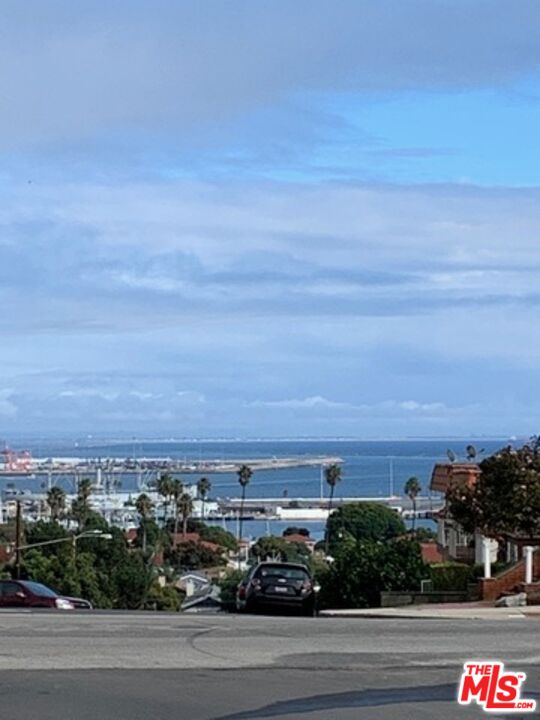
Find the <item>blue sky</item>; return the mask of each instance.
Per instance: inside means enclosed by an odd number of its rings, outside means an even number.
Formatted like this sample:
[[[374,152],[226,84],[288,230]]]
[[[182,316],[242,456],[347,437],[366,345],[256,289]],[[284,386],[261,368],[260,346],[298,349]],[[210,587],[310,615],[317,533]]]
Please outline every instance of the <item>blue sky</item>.
[[[0,437],[97,434],[149,436],[303,436],[520,435],[539,431],[540,345],[535,328],[540,318],[540,171],[538,133],[540,114],[540,7],[536,0],[523,0],[515,7],[499,0],[313,0],[258,2],[246,0],[51,2],[5,0],[0,35],[0,283],[2,346],[0,357]]]

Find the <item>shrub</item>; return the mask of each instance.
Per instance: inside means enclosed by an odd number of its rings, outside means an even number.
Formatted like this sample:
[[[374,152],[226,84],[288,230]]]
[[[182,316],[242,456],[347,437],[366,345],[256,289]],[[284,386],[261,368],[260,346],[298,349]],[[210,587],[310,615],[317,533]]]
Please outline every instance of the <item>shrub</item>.
[[[430,565],[430,574],[433,585],[433,590],[437,592],[458,591],[466,591],[469,583],[474,579],[471,566],[461,563],[445,562]]]
[[[387,542],[376,542],[372,540],[356,542],[349,537],[338,547],[332,564],[325,571],[322,567],[316,574],[321,583],[321,607],[356,608],[378,606],[380,599],[380,592],[390,590],[419,590],[421,580],[425,575],[426,570],[422,560],[419,544],[406,538],[401,538]]]
[[[231,570],[219,581],[218,585],[220,589],[221,597],[221,602],[223,609],[233,613],[236,609],[236,594],[238,585],[242,580],[245,574],[242,570]]]

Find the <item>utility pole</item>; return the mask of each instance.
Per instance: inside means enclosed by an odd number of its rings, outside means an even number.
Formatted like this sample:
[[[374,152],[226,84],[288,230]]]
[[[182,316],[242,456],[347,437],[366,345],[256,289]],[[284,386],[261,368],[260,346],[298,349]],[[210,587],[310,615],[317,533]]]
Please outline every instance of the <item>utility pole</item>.
[[[21,573],[21,557],[22,535],[22,526],[21,505],[21,501],[17,499],[16,504],[16,545],[15,550],[16,554],[15,569],[15,575],[16,579],[20,579]]]

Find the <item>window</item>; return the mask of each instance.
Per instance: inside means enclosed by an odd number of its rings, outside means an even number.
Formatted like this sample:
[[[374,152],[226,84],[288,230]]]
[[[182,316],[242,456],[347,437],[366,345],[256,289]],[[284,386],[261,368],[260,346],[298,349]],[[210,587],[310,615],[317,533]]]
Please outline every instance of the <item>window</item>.
[[[283,578],[293,580],[304,580],[310,577],[305,569],[301,568],[275,565],[276,566],[268,566],[262,567],[256,575],[258,577],[264,578],[275,577]]]
[[[26,587],[35,595],[42,597],[57,597],[57,593],[56,593],[49,588],[39,583],[31,582],[27,582]]]
[[[11,582],[7,581],[9,582],[4,582],[0,583],[0,595],[7,596],[14,595],[18,592],[21,592],[22,588],[17,582]]]

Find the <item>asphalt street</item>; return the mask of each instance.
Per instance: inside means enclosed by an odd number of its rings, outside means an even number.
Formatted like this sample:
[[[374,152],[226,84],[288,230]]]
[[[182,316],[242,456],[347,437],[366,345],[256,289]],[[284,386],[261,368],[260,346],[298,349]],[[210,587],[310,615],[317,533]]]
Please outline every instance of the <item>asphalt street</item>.
[[[123,613],[40,613],[4,612],[0,614],[0,717],[4,720],[96,720],[137,720],[183,718],[191,720],[247,720],[251,718],[394,720],[481,718],[485,713],[478,707],[462,708],[455,702],[461,663],[471,659],[498,659],[529,675],[523,694],[540,700],[540,619],[523,617],[493,621],[471,620],[393,620],[215,615],[187,615]]]

